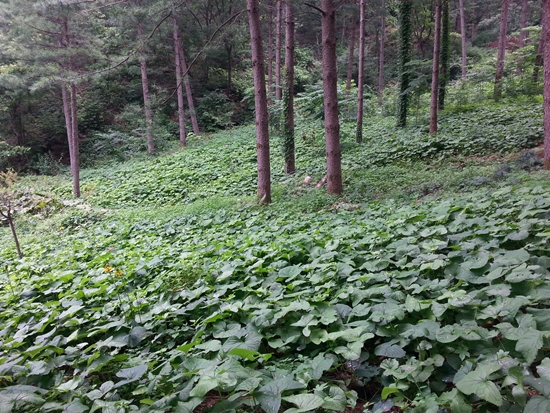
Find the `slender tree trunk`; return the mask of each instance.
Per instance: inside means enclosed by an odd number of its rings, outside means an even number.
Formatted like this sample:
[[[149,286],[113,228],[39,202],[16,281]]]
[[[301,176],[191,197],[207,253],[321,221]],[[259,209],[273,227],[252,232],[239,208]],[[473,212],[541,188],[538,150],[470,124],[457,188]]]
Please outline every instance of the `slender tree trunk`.
[[[386,7],[385,0],[382,0],[382,4],[381,27],[380,41],[379,50],[379,61],[378,84],[378,105],[381,106],[383,102],[384,78],[385,49],[385,41],[386,21],[385,17],[386,11]]]
[[[542,0],[542,28],[541,43],[543,43],[544,81],[544,163],[544,170],[550,170],[550,0]]]
[[[322,56],[323,78],[324,100],[324,120],[326,144],[327,178],[327,193],[334,194],[340,195],[343,191],[341,165],[340,130],[338,115],[337,77],[336,56],[336,7],[333,0],[321,0],[322,14]]]
[[[522,7],[520,21],[520,47],[522,48],[526,46],[527,33],[528,32],[524,30],[527,26],[528,0],[522,0]],[[523,56],[523,51],[521,51],[519,55],[516,71],[517,76],[522,74]]]
[[[449,0],[442,0],[443,2],[442,6],[441,37],[441,48],[440,57],[441,61],[439,83],[438,110],[444,110],[445,104],[446,88],[449,77],[449,66],[450,44],[450,31]]]
[[[180,52],[181,48],[181,41],[179,35],[179,30],[175,13],[172,14],[173,22],[173,30],[174,48],[175,60],[177,89],[176,90],[178,106],[178,120],[179,128],[180,146],[183,147],[186,145],[186,136],[184,114],[184,108],[183,87]]]
[[[346,95],[349,96],[351,85],[353,70],[354,56],[355,44],[357,28],[355,24],[351,27],[351,37],[349,47],[349,51],[347,68],[346,87]]]
[[[269,96],[268,103],[272,103],[272,97],[274,93],[273,72],[273,8],[269,6],[268,27],[268,58],[267,62],[268,66],[267,73],[268,71],[268,86]]]
[[[502,6],[500,28],[498,48],[498,52],[496,69],[494,91],[494,99],[499,100],[502,96],[502,79],[504,72],[504,62],[506,47],[506,38],[507,26],[509,3],[510,0],[502,0]]]
[[[541,35],[538,46],[537,53],[534,64],[533,75],[533,83],[535,84],[538,82],[540,69],[543,63],[543,59],[542,57],[544,49],[544,31]]]
[[[251,43],[253,78],[254,78],[255,100],[256,132],[257,163],[258,179],[258,201],[263,204],[271,203],[270,167],[269,146],[268,119],[267,100],[265,82],[265,73],[260,21],[258,0],[247,0],[247,9],[249,21]]]
[[[433,59],[431,92],[430,115],[430,124],[429,133],[434,135],[437,131],[438,109],[438,99],[439,77],[439,60],[440,54],[441,32],[441,28],[442,0],[436,0],[435,9],[435,17],[434,40]]]
[[[410,60],[411,37],[412,31],[411,18],[412,0],[400,0],[399,5],[399,16],[400,20],[399,35],[400,33],[399,61],[400,93],[398,99],[398,114],[397,127],[406,127],[409,98],[408,90],[410,80],[409,69],[407,66]]]
[[[73,192],[75,197],[80,197],[80,182],[79,173],[80,169],[79,164],[79,136],[78,132],[77,109],[77,98],[76,87],[74,83],[71,83],[70,92],[70,117],[71,127],[72,153],[70,157],[71,159],[71,170],[73,177]]]
[[[75,134],[73,130],[75,124],[73,121],[73,114],[72,103],[73,99],[65,81],[61,81],[61,86],[63,109],[65,121],[69,151],[70,167],[73,178],[73,195],[76,197],[80,197],[79,179],[79,168],[78,161],[75,157]]]
[[[142,89],[144,104],[144,109],[146,124],[146,131],[148,154],[153,155],[155,150],[154,143],[153,128],[153,124],[148,82],[147,71],[147,67],[145,53],[143,49],[144,45],[142,43],[139,58],[141,75],[142,85]],[[143,26],[140,21],[137,26],[137,32],[140,42],[142,42],[143,32]],[[136,6],[141,7],[141,1],[136,1]]]
[[[200,135],[200,133],[194,102],[192,88],[190,80],[189,81],[188,67],[186,63],[184,50],[183,49],[183,45],[181,45],[180,50],[181,66],[183,77],[183,82],[185,87],[189,111],[194,135]],[[181,43],[181,37],[180,40]]]
[[[14,222],[13,217],[10,210],[11,206],[12,205],[8,204],[7,209],[7,220],[9,224],[16,247],[17,252],[18,256],[22,260],[23,256],[20,245],[15,226]]]
[[[280,101],[282,96],[281,69],[282,61],[281,63],[282,35],[282,23],[283,13],[282,0],[277,0],[276,4],[277,6],[276,38],[275,54],[276,66],[275,71],[276,91],[276,100]]]
[[[358,106],[356,130],[356,143],[362,143],[363,125],[364,99],[364,62],[365,58],[364,54],[365,50],[365,12],[366,0],[360,0],[360,13],[359,36],[359,58],[358,81]]]
[[[467,40],[466,35],[465,12],[464,4],[464,0],[459,0],[460,27],[461,31],[461,35],[462,65],[462,77],[464,78],[467,73],[467,53],[466,44]]]
[[[229,97],[231,93],[232,83],[232,72],[233,68],[232,63],[232,45],[226,42],[225,46],[227,57],[228,68],[227,73],[227,82],[226,95]]]
[[[284,110],[283,138],[284,144],[285,170],[286,174],[295,174],[295,152],[294,129],[294,67],[294,34],[295,26],[292,2],[288,0],[286,2],[286,30],[285,37],[286,51],[285,56],[286,80],[285,89],[283,94]]]

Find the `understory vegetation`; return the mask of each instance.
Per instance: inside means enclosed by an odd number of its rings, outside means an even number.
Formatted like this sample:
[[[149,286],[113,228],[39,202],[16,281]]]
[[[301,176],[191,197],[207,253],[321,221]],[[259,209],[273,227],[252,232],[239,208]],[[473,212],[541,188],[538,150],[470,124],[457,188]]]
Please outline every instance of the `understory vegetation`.
[[[120,163],[105,158],[101,165],[81,171],[83,200],[72,200],[69,174],[22,177],[7,190],[15,213],[23,258],[18,258],[9,227],[1,227],[0,268],[0,412],[230,412],[263,411],[267,413],[332,412],[550,412],[550,228],[550,184],[548,172],[541,170],[537,147],[542,141],[542,105],[535,101],[503,101],[496,103],[450,106],[440,121],[440,133],[430,138],[422,121],[405,129],[394,129],[394,119],[373,114],[365,123],[363,144],[354,143],[354,124],[342,124],[344,197],[331,197],[315,186],[325,175],[324,138],[320,121],[303,116],[296,127],[297,173],[290,177],[283,174],[283,157],[277,137],[272,140],[273,204],[257,206],[255,140],[253,127],[245,126],[204,137],[190,136],[188,148],[152,158],[139,157]]]

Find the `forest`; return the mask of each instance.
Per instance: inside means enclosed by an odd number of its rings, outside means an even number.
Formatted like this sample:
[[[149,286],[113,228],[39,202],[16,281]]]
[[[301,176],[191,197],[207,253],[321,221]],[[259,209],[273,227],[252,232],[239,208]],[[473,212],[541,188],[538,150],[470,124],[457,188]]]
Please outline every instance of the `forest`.
[[[0,0],[0,413],[110,413],[333,412],[356,413],[550,413],[550,0],[264,0]]]

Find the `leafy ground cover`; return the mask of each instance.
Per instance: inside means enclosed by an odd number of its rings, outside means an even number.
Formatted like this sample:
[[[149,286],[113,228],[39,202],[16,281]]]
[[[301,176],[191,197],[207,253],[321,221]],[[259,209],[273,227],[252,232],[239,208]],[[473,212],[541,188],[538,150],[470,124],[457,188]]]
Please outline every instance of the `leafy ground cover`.
[[[322,177],[321,143],[307,137],[299,145],[300,176],[291,180],[276,172],[275,203],[265,209],[254,204],[254,155],[250,129],[222,136],[172,155],[83,172],[87,203],[65,204],[65,211],[20,220],[24,258],[19,260],[5,230],[0,254],[1,282],[0,321],[0,412],[229,412],[254,411],[299,413],[308,411],[423,412],[544,412],[550,410],[550,277],[549,238],[550,204],[548,173],[523,171],[536,166],[531,155],[472,158],[469,151],[435,153],[451,163],[438,164],[392,153],[396,135],[406,148],[432,144],[424,137],[405,140],[406,133],[376,124],[369,135],[371,143],[360,146],[343,141],[348,194],[336,200],[302,183],[303,176]],[[538,144],[536,126],[518,135],[515,147],[503,131],[502,152]],[[62,198],[69,184],[50,177],[39,184],[55,182],[47,192]],[[24,180],[20,188],[32,188],[36,181]],[[470,147],[486,150],[476,138]],[[374,142],[387,151],[373,151]]]

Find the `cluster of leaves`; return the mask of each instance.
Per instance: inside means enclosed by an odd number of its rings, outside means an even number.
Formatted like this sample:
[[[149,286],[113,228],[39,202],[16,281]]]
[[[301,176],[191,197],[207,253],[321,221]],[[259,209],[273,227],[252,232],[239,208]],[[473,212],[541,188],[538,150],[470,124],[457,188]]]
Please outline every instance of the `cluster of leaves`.
[[[458,412],[484,411],[537,412],[550,410],[550,358],[546,357],[550,334],[550,262],[548,251],[550,198],[546,189],[504,189],[491,195],[476,194],[443,202],[400,207],[390,201],[351,211],[343,210],[299,215],[283,210],[245,207],[240,210],[164,219],[107,220],[86,231],[61,234],[53,240],[26,244],[22,261],[14,260],[12,249],[1,250],[0,351],[0,411],[89,412],[99,411],[186,412],[209,407],[215,412],[260,409],[267,412],[342,411],[360,396],[375,411],[388,411],[393,405],[409,412],[447,411]]]

